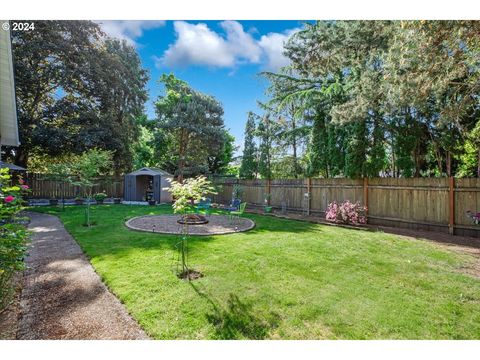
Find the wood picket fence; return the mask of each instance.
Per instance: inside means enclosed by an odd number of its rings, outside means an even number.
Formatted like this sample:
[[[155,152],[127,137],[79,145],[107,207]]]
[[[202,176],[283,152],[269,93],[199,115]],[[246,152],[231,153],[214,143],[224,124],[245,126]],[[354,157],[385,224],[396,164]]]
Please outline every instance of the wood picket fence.
[[[289,211],[306,212],[313,215],[323,216],[328,204],[334,201],[340,202],[348,200],[368,206],[368,220],[370,224],[409,228],[421,230],[447,231],[454,234],[480,237],[480,225],[476,225],[466,216],[467,209],[475,213],[480,212],[480,178],[377,178],[353,179],[337,178],[325,179],[309,178],[305,179],[247,180],[231,178],[214,179],[219,194],[213,196],[213,202],[228,203],[232,200],[233,187],[238,183],[243,191],[242,199],[253,206],[263,206],[267,197],[270,205],[277,209]],[[60,198],[63,191],[66,198],[73,198],[82,193],[80,188],[67,182],[46,180],[43,174],[28,173],[26,179],[32,190],[30,197],[36,199]],[[105,191],[109,197],[123,197],[124,187],[124,177],[106,177],[99,180],[93,192]]]
[[[480,178],[381,178],[349,179],[341,178],[323,179],[309,178],[303,179],[256,180],[226,179],[215,181],[220,191],[214,197],[214,201],[223,203],[231,201],[234,184],[240,185],[243,191],[242,201],[258,206],[265,205],[265,198],[275,208],[290,211],[300,211],[323,217],[328,204],[334,201],[340,202],[348,200],[366,205],[368,209],[368,220],[370,224],[426,230],[444,231],[467,236],[480,236],[480,225],[475,225],[466,214],[467,210],[476,213],[480,212]]]
[[[27,173],[25,179],[31,190],[28,198],[37,199],[46,199],[55,198],[59,199],[63,196],[66,198],[74,198],[82,195],[82,189],[78,186],[65,181],[56,181],[48,180],[44,174],[32,173]],[[124,182],[123,177],[101,177],[96,183],[93,188],[93,193],[104,191],[110,197],[123,197],[124,187]]]

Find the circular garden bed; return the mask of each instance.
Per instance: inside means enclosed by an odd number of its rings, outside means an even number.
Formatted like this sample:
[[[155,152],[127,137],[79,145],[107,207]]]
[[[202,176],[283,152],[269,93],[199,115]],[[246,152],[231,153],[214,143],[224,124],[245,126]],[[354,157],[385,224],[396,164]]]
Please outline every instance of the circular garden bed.
[[[232,222],[227,215],[212,215],[205,218],[209,221],[206,223],[189,225],[189,235],[210,235],[227,234],[248,231],[255,227],[255,223],[251,220],[246,218],[234,218]],[[132,218],[125,223],[127,227],[133,230],[169,234],[181,234],[183,225],[179,224],[180,215],[148,215]]]

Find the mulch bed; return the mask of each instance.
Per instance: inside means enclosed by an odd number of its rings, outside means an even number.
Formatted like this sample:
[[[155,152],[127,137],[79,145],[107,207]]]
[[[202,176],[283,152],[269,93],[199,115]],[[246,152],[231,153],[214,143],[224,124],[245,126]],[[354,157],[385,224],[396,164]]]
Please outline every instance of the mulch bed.
[[[188,233],[191,235],[198,235],[202,236],[226,234],[248,231],[255,227],[255,223],[251,220],[246,218],[239,218],[231,221],[228,216],[222,215],[212,215],[207,216],[208,222],[207,224],[188,225]],[[177,222],[179,215],[147,215],[133,218],[127,221],[124,225],[133,230],[169,234],[182,234],[182,225]]]

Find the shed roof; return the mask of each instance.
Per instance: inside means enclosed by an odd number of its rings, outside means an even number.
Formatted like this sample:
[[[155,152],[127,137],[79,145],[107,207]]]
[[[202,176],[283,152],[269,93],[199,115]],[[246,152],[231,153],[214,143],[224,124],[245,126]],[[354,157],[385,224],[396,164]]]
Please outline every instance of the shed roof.
[[[10,170],[21,171],[26,171],[26,169],[17,165],[12,164],[1,161],[0,162],[0,168],[9,168]]]
[[[138,176],[144,175],[155,176],[153,175],[169,176],[173,176],[173,175],[161,169],[144,167],[128,174],[125,175],[129,175]]]

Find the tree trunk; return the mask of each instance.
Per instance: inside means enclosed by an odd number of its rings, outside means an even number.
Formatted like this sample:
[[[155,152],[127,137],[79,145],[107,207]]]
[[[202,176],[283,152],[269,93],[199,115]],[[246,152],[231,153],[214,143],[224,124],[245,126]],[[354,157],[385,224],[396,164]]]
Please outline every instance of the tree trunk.
[[[294,175],[296,179],[297,177],[298,179],[298,170],[299,170],[297,154],[297,142],[296,137],[297,136],[293,135],[292,143],[293,153]],[[296,121],[292,120],[292,129],[295,130],[296,128],[295,122]]]
[[[438,147],[435,142],[434,142],[436,157],[438,168],[440,176],[441,176],[443,169],[442,163],[442,159],[440,151]]]
[[[414,152],[414,156],[415,170],[414,177],[420,177],[419,157],[418,155],[417,148],[415,148]]]
[[[180,136],[179,154],[178,175],[178,182],[183,183],[183,175],[185,163],[185,147],[186,149],[185,142],[185,129],[181,129]]]
[[[15,162],[15,164],[25,168],[27,167],[28,159],[28,152],[21,146],[16,149]]]
[[[453,176],[451,174],[451,155],[450,151],[447,151],[446,158],[446,166],[447,176],[449,177]]]

